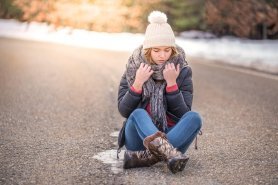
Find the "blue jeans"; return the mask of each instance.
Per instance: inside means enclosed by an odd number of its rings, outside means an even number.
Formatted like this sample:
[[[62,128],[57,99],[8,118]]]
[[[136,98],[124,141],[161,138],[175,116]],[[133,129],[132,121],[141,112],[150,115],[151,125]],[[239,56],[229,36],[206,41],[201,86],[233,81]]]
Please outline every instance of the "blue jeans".
[[[129,117],[126,124],[125,131],[125,146],[127,150],[136,151],[145,150],[143,143],[144,138],[157,132],[158,130],[156,126],[155,126],[146,110],[140,108],[133,111]],[[170,143],[176,148],[183,153],[185,153],[189,146],[191,144],[201,128],[202,124],[201,118],[199,114],[193,111],[189,111],[183,115],[183,116],[175,126],[166,129],[165,133]]]

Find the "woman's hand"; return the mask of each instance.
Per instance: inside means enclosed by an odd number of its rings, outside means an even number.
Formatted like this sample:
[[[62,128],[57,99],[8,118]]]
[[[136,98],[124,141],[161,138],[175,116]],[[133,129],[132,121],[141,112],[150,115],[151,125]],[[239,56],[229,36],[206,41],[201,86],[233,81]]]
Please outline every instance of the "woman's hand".
[[[136,72],[135,80],[133,84],[133,87],[137,90],[141,90],[143,85],[150,77],[153,73],[153,71],[149,65],[144,63],[141,63],[140,66]]]
[[[171,86],[176,84],[176,80],[180,72],[180,64],[176,65],[178,66],[176,68],[175,65],[172,63],[170,63],[165,65],[165,69],[163,70],[163,74],[165,81],[166,79],[167,86]]]

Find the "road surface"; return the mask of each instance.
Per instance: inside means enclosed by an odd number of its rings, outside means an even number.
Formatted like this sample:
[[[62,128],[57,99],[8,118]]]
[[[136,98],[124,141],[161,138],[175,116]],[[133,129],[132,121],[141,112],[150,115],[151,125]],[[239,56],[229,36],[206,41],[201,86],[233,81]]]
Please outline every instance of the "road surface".
[[[256,72],[240,71],[234,68],[216,64],[211,65],[196,59],[191,59],[190,64],[193,70],[194,92],[193,110],[197,111],[203,116],[203,135],[198,138],[198,151],[191,146],[188,152],[190,159],[184,171],[174,175],[169,172],[163,162],[149,168],[125,170],[116,174],[111,171],[111,166],[95,159],[93,156],[105,150],[115,149],[116,138],[109,135],[120,129],[123,118],[119,115],[117,108],[117,93],[119,81],[124,69],[129,53],[80,48],[53,44],[0,38],[0,184],[163,184],[197,184],[210,185],[233,184],[278,184],[278,83],[277,76],[262,75]]]

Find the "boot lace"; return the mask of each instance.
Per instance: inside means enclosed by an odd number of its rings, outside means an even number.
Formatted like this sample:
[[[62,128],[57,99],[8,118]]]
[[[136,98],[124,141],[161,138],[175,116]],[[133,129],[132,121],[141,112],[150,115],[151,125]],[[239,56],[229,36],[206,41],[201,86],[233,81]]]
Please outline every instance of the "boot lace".
[[[165,138],[159,138],[159,144],[158,149],[160,152],[165,153],[168,157],[168,158],[180,156],[182,154],[179,151],[170,144],[169,145],[169,141]]]
[[[195,144],[195,149],[197,150],[198,149],[197,144],[197,139],[198,135],[202,135],[202,130],[199,130],[197,137],[196,135]]]

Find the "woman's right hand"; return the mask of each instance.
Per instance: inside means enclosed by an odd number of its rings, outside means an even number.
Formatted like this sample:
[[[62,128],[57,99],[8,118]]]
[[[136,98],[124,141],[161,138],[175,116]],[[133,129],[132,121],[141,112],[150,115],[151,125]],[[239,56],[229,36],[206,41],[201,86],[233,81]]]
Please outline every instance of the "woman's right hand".
[[[150,65],[143,63],[141,63],[137,71],[136,72],[135,80],[133,84],[133,87],[137,90],[141,90],[143,86],[143,85],[150,77],[153,73],[153,70],[152,70]]]

